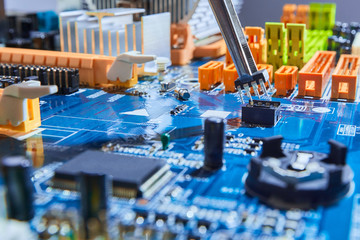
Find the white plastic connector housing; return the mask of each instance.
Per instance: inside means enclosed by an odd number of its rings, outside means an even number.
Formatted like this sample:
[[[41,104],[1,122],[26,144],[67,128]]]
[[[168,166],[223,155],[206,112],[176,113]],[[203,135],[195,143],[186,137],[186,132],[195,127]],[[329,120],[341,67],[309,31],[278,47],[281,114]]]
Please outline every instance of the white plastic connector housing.
[[[118,80],[121,82],[125,82],[129,80],[134,76],[132,76],[133,68],[133,64],[142,64],[148,62],[156,60],[156,56],[152,55],[142,55],[138,52],[133,51],[135,52],[129,52],[118,55],[110,68],[107,73],[107,78],[112,81],[114,81]]]
[[[27,99],[33,99],[37,98],[51,94],[55,93],[59,90],[56,85],[45,86],[41,86],[39,81],[29,81],[18,84],[14,84],[9,86],[5,88],[3,92],[0,96],[0,125],[5,125],[9,122],[14,126],[18,126],[27,119],[28,114],[28,110]]]

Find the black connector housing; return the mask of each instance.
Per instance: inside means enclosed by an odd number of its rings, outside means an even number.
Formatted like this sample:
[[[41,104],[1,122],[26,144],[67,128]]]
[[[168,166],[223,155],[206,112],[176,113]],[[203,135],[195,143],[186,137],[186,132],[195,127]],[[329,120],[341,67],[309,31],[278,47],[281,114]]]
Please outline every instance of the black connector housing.
[[[263,202],[273,207],[283,209],[291,209],[295,208],[304,209],[309,209],[316,208],[321,205],[329,205],[335,203],[348,194],[354,175],[353,171],[346,162],[347,147],[343,144],[334,140],[329,140],[330,150],[329,154],[313,151],[291,150],[283,150],[281,146],[282,144],[282,136],[275,136],[262,139],[263,145],[263,149],[261,155],[252,158],[248,167],[249,171],[245,184],[246,192],[253,197],[257,197]]]
[[[41,82],[41,85],[58,85],[58,95],[65,95],[73,93],[79,90],[80,81],[79,78],[79,69],[63,68],[57,68],[42,66],[30,65],[22,66],[24,65],[8,64],[0,64],[0,88],[4,88],[12,84],[20,83],[24,81],[33,80],[37,80]]]
[[[253,102],[249,102],[247,105],[242,107],[242,122],[249,124],[259,125],[267,127],[271,127],[276,125],[280,118],[280,107],[281,103],[280,102],[270,101],[254,100]]]

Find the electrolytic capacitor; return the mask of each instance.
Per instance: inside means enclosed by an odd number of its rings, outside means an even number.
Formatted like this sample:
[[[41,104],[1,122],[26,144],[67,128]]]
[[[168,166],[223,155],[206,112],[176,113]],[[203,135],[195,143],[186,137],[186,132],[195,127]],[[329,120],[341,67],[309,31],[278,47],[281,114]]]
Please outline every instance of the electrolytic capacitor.
[[[111,193],[110,184],[110,180],[108,176],[104,174],[88,173],[80,173],[80,181],[79,188],[81,196],[81,216],[83,221],[84,227],[84,234],[86,239],[93,239],[100,236],[105,236],[107,232],[107,213],[109,197]]]
[[[4,158],[2,162],[2,169],[4,181],[6,188],[7,214],[9,219],[15,219],[21,221],[27,221],[31,220],[34,216],[33,195],[33,185],[31,179],[31,163],[27,159],[22,156],[13,156]]]
[[[204,133],[204,152],[205,156],[204,163],[204,168],[208,170],[215,170],[220,169],[223,165],[223,154],[225,138],[225,120],[218,118],[214,117],[210,117],[205,120]]]

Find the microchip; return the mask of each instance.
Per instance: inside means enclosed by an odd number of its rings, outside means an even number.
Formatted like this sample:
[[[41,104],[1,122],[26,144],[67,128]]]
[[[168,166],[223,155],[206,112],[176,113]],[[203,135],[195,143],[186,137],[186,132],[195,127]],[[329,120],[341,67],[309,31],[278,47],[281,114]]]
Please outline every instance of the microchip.
[[[169,181],[173,174],[169,170],[169,166],[163,161],[158,159],[152,158],[126,155],[93,151],[89,150],[79,155],[67,162],[57,169],[55,171],[55,175],[52,181],[53,187],[71,190],[76,190],[76,182],[78,175],[82,172],[87,172],[111,175],[113,182],[113,192],[115,196],[123,198],[135,198],[140,197],[145,198],[149,198],[161,188],[165,184]]]

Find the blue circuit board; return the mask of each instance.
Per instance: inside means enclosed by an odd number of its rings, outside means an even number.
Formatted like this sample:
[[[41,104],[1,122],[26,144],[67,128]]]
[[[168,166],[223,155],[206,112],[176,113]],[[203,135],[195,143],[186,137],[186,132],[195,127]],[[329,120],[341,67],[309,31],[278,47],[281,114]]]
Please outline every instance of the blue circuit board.
[[[42,131],[29,138],[40,139],[45,150],[55,148],[65,151],[69,150],[88,149],[141,156],[150,156],[165,160],[171,167],[172,177],[160,190],[149,199],[129,199],[113,198],[111,202],[110,219],[114,228],[110,235],[117,236],[121,222],[136,211],[144,211],[153,215],[181,216],[189,221],[184,230],[176,235],[177,239],[358,239],[360,235],[360,190],[358,185],[360,164],[358,160],[360,147],[360,111],[358,102],[338,102],[329,100],[330,82],[322,99],[305,99],[297,98],[297,89],[287,98],[261,98],[281,102],[280,112],[281,118],[275,127],[251,127],[241,122],[241,109],[243,105],[237,93],[225,93],[222,84],[210,91],[200,91],[197,82],[197,67],[204,62],[198,61],[186,67],[173,67],[167,76],[176,79],[177,85],[189,89],[191,96],[189,100],[183,101],[176,98],[173,91],[160,93],[160,82],[156,79],[149,81],[140,81],[135,90],[147,93],[141,96],[130,94],[135,89],[130,89],[121,94],[109,93],[103,90],[82,88],[77,92],[67,96],[53,95],[41,98]],[[355,173],[354,182],[348,195],[336,204],[311,210],[292,209],[287,211],[275,209],[246,194],[244,184],[250,159],[261,152],[261,145],[253,150],[249,145],[253,139],[267,137],[281,134],[284,138],[281,148],[289,150],[308,150],[329,153],[328,139],[334,139],[348,146],[347,162]],[[43,162],[37,163],[33,176],[36,193],[36,216],[32,223],[35,229],[43,215],[50,209],[57,208],[64,209],[79,208],[79,196],[77,192],[53,188],[49,184],[55,169],[68,160],[64,155],[62,160],[47,158],[46,153]],[[226,143],[224,153],[224,167],[207,178],[193,178],[192,173],[201,167],[204,159],[202,141],[203,121],[210,116],[217,116],[227,119],[226,134],[234,137]],[[170,133],[171,139],[168,149],[163,150],[160,138],[162,133]],[[182,110],[175,114],[171,114],[172,109],[182,105]],[[199,226],[198,222],[208,222],[206,230]],[[153,225],[152,230],[161,232],[162,227]],[[140,233],[136,239],[147,239]],[[158,235],[154,234],[152,239],[162,239]]]

